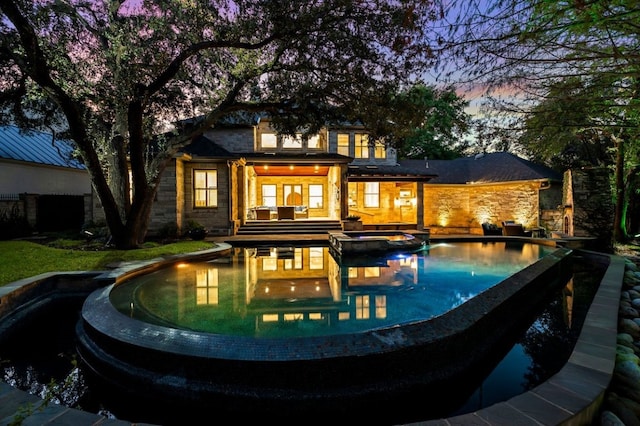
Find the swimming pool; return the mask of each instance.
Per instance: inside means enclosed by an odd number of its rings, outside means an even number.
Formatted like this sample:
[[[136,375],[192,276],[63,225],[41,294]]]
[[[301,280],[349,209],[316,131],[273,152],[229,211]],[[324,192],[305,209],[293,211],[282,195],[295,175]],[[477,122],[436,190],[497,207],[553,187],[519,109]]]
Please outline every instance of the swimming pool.
[[[295,360],[295,346],[282,348],[288,361],[224,363],[208,356],[206,352],[223,348],[207,346],[210,342],[195,333],[189,344],[193,358],[173,356],[170,352],[185,351],[176,345],[186,341],[167,342],[162,327],[135,327],[125,331],[139,340],[139,345],[121,345],[106,334],[100,336],[102,347],[108,346],[110,355],[121,355],[122,366],[131,375],[140,375],[142,384],[123,379],[116,367],[112,376],[103,368],[107,380],[91,386],[100,389],[104,398],[120,400],[113,407],[119,418],[135,421],[148,421],[167,424],[179,424],[192,413],[207,414],[230,412],[240,415],[250,412],[264,414],[287,423],[320,419],[341,419],[335,415],[357,412],[360,420],[388,424],[425,419],[478,409],[504,399],[536,385],[562,366],[573,346],[568,335],[579,333],[582,317],[590,302],[589,291],[581,283],[587,276],[597,280],[597,274],[587,270],[575,284],[570,280],[556,288],[554,297],[541,299],[545,309],[537,312],[538,318],[523,340],[509,352],[512,336],[497,340],[493,338],[502,332],[499,323],[487,324],[464,336],[465,344],[456,353],[474,361],[473,368],[449,380],[442,380],[433,386],[423,386],[419,381],[405,382],[398,380],[404,374],[415,377],[414,373],[423,374],[420,367],[434,361],[428,347],[422,347],[425,356],[393,357],[377,357],[335,358],[326,363]],[[176,375],[178,369],[197,374],[198,366],[188,363],[201,357],[209,368],[201,371],[211,378],[228,379],[233,388],[217,393],[209,393],[198,387],[203,383],[191,374]],[[512,312],[506,314],[512,325],[520,316],[522,308],[532,307],[541,301],[526,296],[511,304],[500,304]],[[439,328],[447,323],[452,330],[466,317],[489,306],[486,301],[447,322],[438,321],[439,332],[446,335],[450,330]],[[535,274],[517,273],[515,286],[523,286]],[[493,355],[487,356],[481,344],[475,345],[482,339],[492,342]],[[146,374],[161,367],[170,374],[152,377]],[[506,352],[510,353],[487,379],[483,379]],[[268,387],[248,386],[250,380],[265,380]],[[538,273],[545,282],[536,288],[538,294],[550,280]],[[397,333],[386,334],[374,333],[381,337],[400,337]],[[263,348],[247,344],[243,349],[250,351]],[[164,359],[155,351],[167,348]],[[409,332],[416,329],[410,325],[399,330]],[[112,323],[114,333],[121,323]],[[416,395],[424,402],[415,405]],[[335,374],[344,380],[330,380]],[[217,342],[224,344],[232,341],[223,339]],[[356,344],[364,341],[345,339]],[[105,317],[106,325],[114,318]],[[198,388],[205,391],[196,397]],[[533,356],[531,366],[526,359]],[[287,340],[300,341],[300,337]]]
[[[134,278],[116,286],[108,295],[117,310],[131,318],[157,325],[192,331],[254,338],[303,337],[357,333],[431,319],[455,308],[553,251],[552,247],[519,242],[490,242],[486,243],[437,243],[417,252],[395,252],[382,255],[352,256],[337,262],[326,246],[297,247],[293,246],[237,248],[229,255],[202,262],[183,262]]]

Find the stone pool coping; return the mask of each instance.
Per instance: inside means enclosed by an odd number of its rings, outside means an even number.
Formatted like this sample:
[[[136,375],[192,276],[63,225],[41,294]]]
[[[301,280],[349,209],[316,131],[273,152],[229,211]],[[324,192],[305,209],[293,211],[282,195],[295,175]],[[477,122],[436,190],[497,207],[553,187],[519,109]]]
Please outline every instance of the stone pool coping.
[[[612,376],[615,360],[615,351],[617,331],[617,315],[625,266],[623,257],[598,253],[590,254],[609,258],[609,265],[589,310],[576,346],[566,365],[549,380],[532,390],[505,401],[475,412],[456,417],[412,423],[424,425],[478,424],[496,425],[527,424],[589,424],[597,413]],[[0,319],[6,320],[18,306],[34,300],[34,294],[40,294],[39,285],[45,285],[48,296],[60,290],[67,291],[77,291],[73,283],[84,273],[50,273],[12,283],[0,288]],[[11,419],[10,414],[17,412],[26,404],[33,404],[38,398],[13,388],[5,383],[0,383],[0,419]],[[62,410],[68,415],[76,410],[56,406],[46,409],[58,416]],[[105,417],[79,411],[78,416],[100,419]],[[128,265],[132,269],[144,269],[146,265]],[[95,276],[96,272],[86,272],[84,276]],[[175,262],[174,258],[166,262]]]

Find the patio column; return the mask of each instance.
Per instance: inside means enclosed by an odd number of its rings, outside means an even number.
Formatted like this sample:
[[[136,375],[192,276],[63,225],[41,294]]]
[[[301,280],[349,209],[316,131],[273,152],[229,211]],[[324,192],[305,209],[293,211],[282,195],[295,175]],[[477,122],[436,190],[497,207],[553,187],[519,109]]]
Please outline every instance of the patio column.
[[[417,181],[417,185],[416,192],[417,203],[416,207],[417,211],[416,215],[417,221],[417,230],[424,230],[424,182]]]

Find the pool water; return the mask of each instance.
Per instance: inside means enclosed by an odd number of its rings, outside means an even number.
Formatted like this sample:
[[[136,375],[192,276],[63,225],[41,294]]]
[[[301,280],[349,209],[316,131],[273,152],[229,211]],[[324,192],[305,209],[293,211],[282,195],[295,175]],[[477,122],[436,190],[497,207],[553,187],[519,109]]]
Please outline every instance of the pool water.
[[[580,333],[585,316],[605,269],[590,260],[577,256],[574,262],[573,276],[564,287],[553,295],[528,325],[524,325],[520,334],[513,336],[513,340],[499,357],[474,371],[468,381],[444,384],[437,394],[444,403],[433,403],[435,396],[418,392],[405,404],[402,399],[388,404],[374,404],[376,424],[394,424],[421,421],[471,412],[510,398],[535,387],[556,373],[566,362]],[[108,394],[96,383],[85,379],[89,374],[82,363],[75,365],[75,325],[78,319],[82,299],[55,304],[32,318],[13,342],[0,347],[0,372],[4,381],[23,390],[43,396],[56,383],[54,402],[123,420],[161,424],[184,424],[185,415],[196,413],[175,412],[176,417],[172,420],[155,405],[142,406],[139,398],[114,399],[114,394]],[[227,411],[238,413],[222,405],[208,403],[202,414],[221,416]],[[472,262],[477,264],[473,271],[489,267],[477,255]],[[282,424],[292,424],[287,413],[283,413]],[[437,247],[432,247],[426,256],[431,256]],[[415,405],[415,398],[419,398],[422,402]],[[473,356],[473,348],[469,348],[469,356]],[[354,265],[360,260],[352,259]]]
[[[236,248],[231,255],[206,262],[184,263],[136,277],[115,287],[110,294],[112,304],[125,315],[153,324],[201,332],[258,338],[301,337],[355,333],[430,319],[451,310],[553,251],[551,247],[519,242],[435,244],[415,253],[392,253],[382,256],[353,257],[341,264],[333,258],[327,247],[294,247]]]

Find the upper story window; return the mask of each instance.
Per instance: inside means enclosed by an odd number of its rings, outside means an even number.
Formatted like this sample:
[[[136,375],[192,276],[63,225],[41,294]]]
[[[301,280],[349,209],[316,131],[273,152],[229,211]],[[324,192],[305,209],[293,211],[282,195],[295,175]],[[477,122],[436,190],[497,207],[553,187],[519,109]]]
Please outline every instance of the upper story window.
[[[369,145],[368,136],[365,134],[355,134],[354,157],[357,158],[369,158]]]
[[[295,135],[297,136],[293,137],[288,135],[282,136],[282,148],[285,149],[301,149],[302,147],[302,140],[301,135],[297,134]]]
[[[374,158],[379,159],[385,159],[386,157],[386,147],[384,143],[380,142],[376,142],[374,146]]]
[[[300,132],[294,136],[286,135],[279,136],[275,133],[264,132],[260,134],[258,150],[302,150],[306,149],[313,150],[319,150],[323,149],[323,143],[320,135],[312,135],[305,139]]]
[[[337,137],[337,153],[341,155],[348,156],[349,156],[349,134],[338,134]]]
[[[314,135],[308,138],[307,145],[309,149],[321,149],[322,145],[321,140],[319,135]]]
[[[262,133],[260,142],[261,148],[269,148],[273,149],[277,148],[277,139],[276,134],[270,133]]]
[[[217,170],[194,170],[194,177],[193,181],[194,191],[194,207],[217,207]]]

